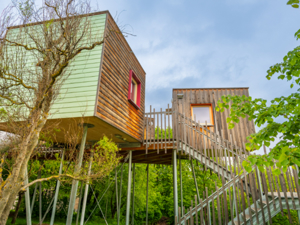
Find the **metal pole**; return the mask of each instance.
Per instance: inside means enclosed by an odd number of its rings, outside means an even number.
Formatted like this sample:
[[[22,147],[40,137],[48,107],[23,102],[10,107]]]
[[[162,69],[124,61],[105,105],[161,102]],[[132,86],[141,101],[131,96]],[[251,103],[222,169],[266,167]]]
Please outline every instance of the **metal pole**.
[[[123,165],[122,163],[121,170],[120,185],[120,191],[119,198],[119,202],[118,209],[119,207],[119,212],[117,220],[117,225],[119,225],[120,221],[120,215],[121,201],[122,190],[122,186],[123,172]]]
[[[299,224],[300,222],[300,210],[297,210],[298,220]],[[299,174],[299,169],[297,165],[295,165],[297,174]],[[298,180],[295,180],[295,182],[298,182]],[[296,178],[299,179],[299,177]],[[298,197],[299,199],[299,196]]]
[[[146,225],[148,225],[148,198],[149,184],[149,163],[147,166],[147,185],[146,200]]]
[[[180,175],[180,187],[181,203],[181,215],[184,215],[183,208],[183,191],[182,176],[182,165],[181,158],[181,154],[180,152],[179,159]]]
[[[193,176],[196,189],[198,200],[199,203],[200,201],[200,196],[199,192],[196,178],[195,173],[194,167],[192,159],[191,159],[190,163],[191,161],[191,165]]]
[[[128,172],[128,180],[127,193],[127,197],[126,214],[126,223],[124,224],[129,225],[130,210],[130,206],[131,200],[130,201],[131,193],[131,177],[132,173],[131,169],[132,165],[132,151],[130,151],[129,154]]]
[[[27,225],[31,225],[32,224],[31,221],[31,217],[30,202],[30,198],[29,187],[26,188],[25,197],[25,201],[26,215],[26,219]],[[28,183],[28,174],[27,169],[26,167],[25,174],[24,185],[27,185]]]
[[[39,186],[39,224],[42,225],[42,184],[40,181]]]
[[[87,199],[88,195],[89,183],[88,181],[85,186],[84,199],[83,197],[82,209],[80,223],[80,225],[83,225],[84,223],[85,214],[86,206]],[[93,155],[94,153],[95,152],[91,151],[90,159],[89,161],[88,176],[90,176],[91,172],[92,163],[93,159]]]
[[[119,207],[118,200],[119,200],[118,195],[118,186],[117,171],[117,166],[115,169],[115,181],[116,195],[116,201],[117,215],[117,221],[119,217],[119,208],[118,205]]]
[[[178,198],[177,181],[177,154],[176,150],[173,150],[172,158],[173,170],[173,189],[174,205],[174,218],[178,217]],[[177,222],[176,220],[175,223]]]
[[[76,225],[78,225],[78,223],[80,215],[81,206],[82,198],[83,192],[82,194],[83,190],[83,183],[81,180],[80,195],[78,205],[76,219]]]
[[[33,195],[31,205],[31,216],[32,214],[35,201],[36,194],[38,185],[38,183],[36,183]],[[38,179],[40,178],[39,176]]]
[[[53,205],[51,218],[50,223],[50,225],[53,225],[54,223],[56,208],[58,197],[60,185],[60,180],[57,180],[56,190],[55,193]],[[62,173],[63,165],[65,150],[63,150],[61,160],[59,171],[59,176]]]
[[[133,165],[133,176],[132,178],[133,182],[133,186],[132,201],[132,219],[131,224],[134,225],[134,200],[135,194],[134,196],[135,192],[135,162]]]
[[[75,203],[77,192],[78,185],[78,181],[77,180],[73,180],[72,183],[72,187],[70,197],[68,212],[67,218],[66,225],[71,225],[72,223],[73,214],[74,210]],[[83,135],[82,137],[78,160],[76,165],[74,171],[75,174],[80,172],[81,166],[82,166],[82,162],[85,146],[86,141],[87,131],[91,124],[83,124],[84,128],[83,129]]]

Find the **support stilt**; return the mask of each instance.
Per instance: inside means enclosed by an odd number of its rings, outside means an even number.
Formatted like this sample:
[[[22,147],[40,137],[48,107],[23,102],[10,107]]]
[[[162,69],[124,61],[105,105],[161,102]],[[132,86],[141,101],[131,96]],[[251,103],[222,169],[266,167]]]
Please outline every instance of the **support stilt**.
[[[173,172],[173,189],[174,205],[174,218],[178,218],[178,198],[177,181],[177,154],[176,150],[173,150],[172,156]]]
[[[36,194],[37,192],[37,188],[39,184],[40,183],[36,183],[33,195],[31,205],[31,216],[32,214],[35,201]],[[38,180],[40,178],[38,175]]]
[[[149,184],[149,163],[147,166],[147,184],[146,199],[146,225],[148,225],[148,198]]]
[[[120,185],[119,201],[119,206],[118,204],[119,212],[117,220],[117,225],[121,224],[120,223],[120,216],[121,202],[122,188],[123,171],[123,165],[122,163],[121,170]]]
[[[40,181],[39,186],[39,224],[42,225],[42,184]]]
[[[84,223],[85,214],[87,199],[88,195],[89,183],[87,182],[85,186],[84,197],[83,196],[82,210],[81,214],[80,225],[83,225]],[[93,155],[94,153],[95,152],[91,151],[90,159],[89,161],[88,176],[90,176],[91,172],[92,163],[93,159]],[[78,213],[80,213],[79,211]],[[105,217],[106,219],[106,216]]]
[[[50,225],[53,225],[54,223],[55,216],[56,210],[56,208],[58,197],[60,185],[60,181],[58,179],[57,181],[56,189],[55,193],[53,205],[51,218],[50,221]],[[65,150],[63,150],[61,160],[59,171],[59,176],[62,173],[63,165]]]
[[[68,212],[67,218],[66,225],[71,225],[72,223],[73,214],[74,210],[75,203],[77,192],[78,185],[78,181],[73,179],[72,186],[70,197]],[[90,124],[83,124],[83,134],[81,142],[79,155],[74,171],[75,174],[80,172],[80,171],[82,164],[83,157],[86,140],[87,132],[88,128],[94,126]]]
[[[130,196],[131,198],[131,183],[132,167],[131,169],[132,165],[132,151],[130,151],[129,154],[128,172],[128,180],[127,193],[127,197],[126,214],[126,220],[125,225],[129,225],[130,209],[130,205],[131,201]]]
[[[191,161],[191,166],[194,180],[195,188],[196,186],[196,191],[198,199],[198,202],[200,202],[200,196],[199,192],[196,178],[195,171],[192,159],[191,159],[190,163]]]
[[[118,200],[119,202],[118,193],[118,186],[117,171],[117,166],[115,169],[115,181],[116,195],[116,201],[117,215],[117,221],[119,217],[119,206],[118,208],[119,205]]]
[[[83,182],[81,182],[80,193],[79,199],[77,212],[76,219],[76,225],[78,225],[79,218],[80,216],[81,205],[83,194]]]
[[[31,213],[30,202],[30,198],[29,187],[26,188],[25,196],[25,200],[26,214],[26,219],[27,225],[31,225],[32,224],[31,221]],[[28,183],[28,173],[26,168],[25,175],[24,185],[27,185]]]
[[[133,165],[133,175],[132,179],[133,181],[133,185],[132,200],[132,216],[131,225],[134,225],[134,204],[135,190],[135,162]]]
[[[182,176],[182,165],[181,158],[181,154],[180,152],[179,159],[180,175],[180,188],[181,204],[181,215],[184,215],[183,210],[184,206],[183,208],[183,191]]]

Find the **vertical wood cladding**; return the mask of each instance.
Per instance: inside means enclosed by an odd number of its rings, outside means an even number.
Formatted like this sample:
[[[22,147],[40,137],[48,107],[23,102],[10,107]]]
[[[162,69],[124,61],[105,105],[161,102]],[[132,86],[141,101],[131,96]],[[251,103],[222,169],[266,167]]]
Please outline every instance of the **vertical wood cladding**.
[[[95,115],[110,124],[128,134],[139,141],[143,141],[143,128],[145,104],[145,72],[141,66],[115,22],[108,12],[107,17],[105,35],[107,35],[104,45],[100,78],[100,86],[97,99],[97,105]],[[141,82],[141,100],[140,108],[138,109],[131,103],[128,100],[129,70],[133,70],[135,74]]]
[[[223,113],[220,112],[216,112],[215,108],[218,101],[224,95],[241,95],[249,96],[248,88],[205,88],[201,89],[173,89],[173,107],[179,111],[187,116],[191,116],[191,104],[205,104],[212,103],[214,124],[212,128],[213,131],[218,131],[222,136],[222,131],[224,134],[224,138],[230,141],[230,136],[232,136],[233,142],[236,142],[238,146],[242,147],[247,141],[246,137],[253,133],[255,133],[255,129],[253,121],[249,121],[248,117],[244,118],[240,118],[240,122],[232,129],[228,129],[226,119],[229,115],[230,111],[229,109],[225,109]],[[178,100],[177,94],[183,94],[183,98]]]

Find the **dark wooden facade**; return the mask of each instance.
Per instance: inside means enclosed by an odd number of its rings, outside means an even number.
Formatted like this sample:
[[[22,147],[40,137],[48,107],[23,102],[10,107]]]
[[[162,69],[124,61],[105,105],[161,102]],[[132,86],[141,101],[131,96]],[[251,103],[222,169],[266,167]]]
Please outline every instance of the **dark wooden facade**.
[[[101,63],[99,83],[99,87],[96,106],[95,115],[96,116],[104,121],[120,130],[139,141],[143,141],[143,127],[145,108],[145,72],[138,61],[120,30],[113,19],[109,12],[107,12],[105,35],[107,37],[104,43],[103,50],[103,55]],[[132,103],[128,101],[129,70],[133,70],[135,74],[141,82],[141,97],[140,108],[135,107]]]
[[[246,137],[253,133],[255,133],[255,129],[253,121],[249,121],[248,118],[240,118],[240,122],[232,129],[228,129],[228,125],[226,119],[230,112],[227,108],[223,113],[219,112],[216,112],[215,107],[218,101],[224,95],[242,95],[249,96],[248,88],[196,88],[194,89],[173,89],[173,108],[177,110],[181,113],[187,116],[191,116],[191,105],[196,104],[211,104],[213,112],[213,124],[210,128],[213,132],[218,132],[225,137],[222,137],[230,141],[232,136],[232,141],[241,147],[247,142]],[[178,94],[183,94],[182,99],[178,98]]]

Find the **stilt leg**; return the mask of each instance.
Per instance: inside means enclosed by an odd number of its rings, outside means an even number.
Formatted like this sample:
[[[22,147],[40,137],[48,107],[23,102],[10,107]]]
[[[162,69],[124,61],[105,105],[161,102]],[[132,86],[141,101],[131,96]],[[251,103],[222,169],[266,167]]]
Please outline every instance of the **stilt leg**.
[[[31,225],[32,224],[31,221],[31,215],[30,202],[30,198],[29,187],[26,188],[25,197],[25,201],[26,215],[26,219],[27,225]],[[26,168],[25,175],[24,185],[27,185],[28,183],[28,173]]]
[[[180,187],[181,203],[181,215],[184,215],[183,210],[183,193],[182,178],[182,165],[181,158],[181,154],[180,152],[179,159],[180,175]]]
[[[40,181],[39,186],[39,224],[42,225],[42,184]]]
[[[88,194],[89,184],[87,183],[86,182],[84,196],[82,205],[82,209],[81,216],[80,225],[83,225],[84,223],[85,213],[87,200]],[[90,176],[91,172],[92,163],[93,159],[93,154],[94,154],[92,150],[91,152],[88,171],[88,176]]]
[[[39,184],[37,183],[36,183],[33,195],[31,205],[31,216],[32,214],[35,201],[36,194],[37,192],[37,188]],[[38,180],[40,178],[38,175]]]
[[[57,182],[55,194],[54,199],[53,205],[51,218],[50,221],[50,225],[53,225],[54,223],[55,216],[56,210],[56,208],[58,197],[60,185],[60,181],[58,180]],[[62,172],[64,158],[65,150],[63,150],[60,166],[59,171],[59,176]]]
[[[191,159],[190,163],[191,161],[191,165],[193,176],[196,189],[197,196],[198,198],[198,202],[200,202],[200,196],[199,192],[196,178],[195,173],[195,171],[192,159]]]
[[[82,191],[83,193],[83,182],[81,182],[80,192],[80,196],[79,199],[77,212],[76,219],[76,225],[78,225],[79,217],[80,217],[81,205],[83,195]]]
[[[131,225],[134,225],[134,200],[135,194],[134,196],[135,192],[135,164],[133,164],[133,175],[132,179],[133,181],[133,185],[132,200],[132,218]]]
[[[146,225],[148,225],[148,198],[149,184],[149,171],[150,167],[149,169],[149,163],[147,166],[147,185],[146,200]]]
[[[118,210],[119,212],[117,220],[117,225],[121,224],[120,223],[120,214],[121,202],[122,188],[123,171],[123,165],[122,163],[121,170],[120,185],[119,201]]]
[[[117,174],[117,166],[115,169],[115,181],[116,195],[116,201],[117,215],[117,221],[119,217],[119,208],[118,205],[119,207],[118,200],[119,200],[118,195],[118,181],[117,177],[118,179]]]
[[[127,197],[126,214],[126,223],[124,224],[129,225],[130,209],[130,205],[131,201],[130,196],[131,198],[131,183],[132,167],[131,169],[132,165],[132,151],[130,151],[129,154],[128,172],[128,180],[127,193]]]
[[[178,199],[177,182],[177,154],[176,150],[173,150],[172,158],[173,170],[173,189],[174,205],[174,218],[178,217]],[[177,222],[176,220],[175,224]]]
[[[67,218],[66,225],[71,225],[72,223],[73,214],[74,210],[75,203],[77,192],[78,185],[78,181],[73,179],[72,186],[70,197],[68,212]],[[75,165],[74,173],[76,173],[80,172],[80,171],[82,164],[83,157],[86,140],[87,132],[89,125],[90,124],[84,124],[82,140],[81,139],[81,144],[80,148],[79,155],[76,166]]]

